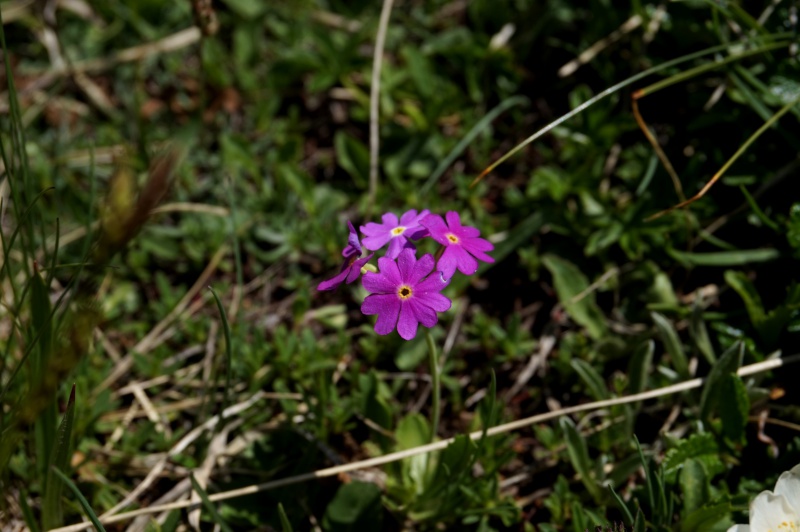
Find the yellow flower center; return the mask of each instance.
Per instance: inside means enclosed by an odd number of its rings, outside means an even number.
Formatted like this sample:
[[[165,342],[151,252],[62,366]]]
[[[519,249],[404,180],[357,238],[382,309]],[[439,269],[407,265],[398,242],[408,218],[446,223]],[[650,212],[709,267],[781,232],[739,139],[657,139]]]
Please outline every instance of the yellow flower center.
[[[413,292],[410,286],[406,285],[401,285],[399,288],[397,293],[399,297],[403,300],[409,299],[413,294]]]
[[[454,244],[460,243],[459,242],[459,238],[451,233],[448,233],[446,236],[449,241]]]
[[[403,226],[399,226],[391,230],[392,237],[393,236],[398,236],[402,234],[407,229]]]

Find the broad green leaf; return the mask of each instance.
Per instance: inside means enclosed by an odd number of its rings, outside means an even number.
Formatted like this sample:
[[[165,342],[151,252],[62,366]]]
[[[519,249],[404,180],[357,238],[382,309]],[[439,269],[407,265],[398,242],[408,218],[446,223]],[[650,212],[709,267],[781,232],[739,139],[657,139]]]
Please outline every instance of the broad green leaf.
[[[382,526],[382,519],[381,490],[374,484],[357,481],[354,481],[339,487],[335,496],[327,506],[323,520],[324,529],[333,532],[353,532],[365,530],[380,530]]]
[[[681,468],[688,459],[695,459],[702,463],[709,478],[725,470],[719,454],[719,449],[712,434],[706,432],[694,434],[685,439],[680,440],[677,445],[666,452],[662,463],[664,471],[665,480],[669,483],[674,483]]]
[[[587,444],[583,437],[578,431],[574,423],[568,416],[562,416],[559,421],[567,448],[567,452],[571,462],[575,470],[579,474],[584,485],[595,500],[599,501],[602,496],[601,487],[596,481],[592,472],[592,463],[589,456]]]
[[[546,255],[542,257],[542,262],[552,275],[555,289],[561,303],[575,322],[585,327],[589,335],[596,340],[601,339],[607,331],[605,320],[600,308],[596,305],[594,293],[585,294],[576,301],[576,297],[589,287],[589,282],[583,273],[573,264],[555,255]]]
[[[723,434],[732,441],[737,443],[743,440],[745,435],[744,430],[747,423],[750,407],[750,403],[746,388],[741,378],[734,373],[730,373],[721,383],[719,408]]]
[[[699,461],[691,458],[684,462],[683,466],[679,474],[679,482],[681,491],[683,498],[683,515],[690,513],[699,508],[707,501],[709,496],[708,485],[708,479],[705,470]]]
[[[707,423],[715,410],[720,400],[720,392],[722,383],[731,374],[736,372],[741,365],[744,353],[744,344],[741,342],[736,342],[724,352],[716,364],[711,369],[704,385],[701,396],[700,407],[700,419]]]
[[[431,430],[427,420],[420,414],[414,413],[407,416],[400,421],[395,431],[397,450],[403,450],[427,444],[430,440]],[[422,493],[425,487],[428,462],[430,454],[421,454],[403,460],[402,467],[404,477],[403,483],[414,487],[415,493]]]
[[[723,267],[748,265],[754,263],[772,261],[780,256],[780,252],[776,249],[769,248],[761,249],[728,251],[708,252],[704,253],[684,252],[670,248],[666,250],[672,257],[686,266],[712,266]]]
[[[50,468],[47,475],[47,479],[42,507],[42,529],[47,530],[63,525],[63,520],[61,501],[61,496],[63,485],[55,480],[58,471],[66,470],[69,465],[69,461],[71,454],[71,438],[74,419],[75,385],[73,385],[70,394],[66,410],[49,454],[50,458],[49,462]]]
[[[674,368],[683,379],[688,379],[690,376],[687,358],[677,333],[672,324],[665,316],[655,312],[651,312],[651,316],[655,324],[667,352],[670,356]]]
[[[699,508],[688,515],[680,523],[680,532],[726,532],[733,524],[729,517],[731,509],[729,502],[715,504],[707,507]]]
[[[605,382],[602,377],[595,368],[585,361],[580,359],[572,359],[570,363],[573,368],[587,387],[591,396],[598,400],[608,399],[609,395],[608,389]]]

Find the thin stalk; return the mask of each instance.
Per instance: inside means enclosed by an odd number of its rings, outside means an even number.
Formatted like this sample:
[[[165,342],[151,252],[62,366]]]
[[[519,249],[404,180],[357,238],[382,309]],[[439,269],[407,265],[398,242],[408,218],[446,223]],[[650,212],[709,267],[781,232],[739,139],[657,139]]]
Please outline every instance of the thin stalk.
[[[498,166],[529,144],[601,100],[617,92],[623,88],[650,75],[680,64],[711,54],[723,51],[731,47],[731,44],[723,44],[680,57],[648,69],[606,89],[577,107],[570,112],[557,119],[527,138],[509,151],[485,169],[473,181],[469,187],[473,187]],[[781,40],[761,47],[753,51],[731,57],[739,59],[745,56],[791,45],[791,40]],[[669,85],[683,79],[666,83],[674,78],[674,76],[647,88],[648,89],[657,90],[656,86],[664,84]],[[789,34],[778,34],[770,37],[777,39],[786,39]],[[720,66],[719,62],[710,65]],[[714,68],[707,65],[701,66],[707,68]]]
[[[438,433],[438,429],[440,420],[441,384],[441,378],[436,345],[429,329],[426,329],[426,339],[428,347],[430,370],[432,381],[432,395],[431,436],[430,441],[434,442]]]
[[[689,199],[651,216],[645,219],[645,221],[651,221],[660,217],[672,211],[686,206],[703,197],[710,189],[724,174],[730,167],[749,147],[752,143],[784,115],[800,102],[800,96],[784,106],[778,111],[744,142],[728,161],[721,168],[704,186],[699,192]]]

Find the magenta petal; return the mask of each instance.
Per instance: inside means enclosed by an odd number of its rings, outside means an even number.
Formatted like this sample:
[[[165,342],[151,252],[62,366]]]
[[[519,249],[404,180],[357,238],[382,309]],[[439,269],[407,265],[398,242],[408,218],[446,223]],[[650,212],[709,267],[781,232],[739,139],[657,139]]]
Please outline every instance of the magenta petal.
[[[448,211],[445,216],[450,230],[454,232],[458,231],[461,227],[460,216],[456,211]]]
[[[363,246],[369,250],[377,250],[383,247],[392,237],[391,233],[387,229],[382,233],[376,234],[372,236],[368,236],[364,238],[362,242]]]
[[[407,226],[412,225],[413,220],[418,216],[416,210],[412,209],[413,210],[406,211],[401,217],[399,221],[399,225],[403,226]],[[417,225],[415,223],[413,225]]]
[[[361,311],[366,315],[372,315],[377,314],[378,316],[374,329],[377,334],[384,335],[389,334],[395,328],[400,310],[401,305],[399,300],[395,295],[374,294],[367,297],[362,304]]]
[[[416,285],[422,279],[430,273],[434,269],[435,261],[431,254],[426,254],[417,261],[413,268],[404,278],[405,282]]]
[[[480,232],[477,228],[466,226],[461,226],[458,230],[454,230],[454,234],[460,238],[465,239],[479,237]]]
[[[416,335],[418,324],[412,307],[407,300],[406,302],[400,303],[400,309],[399,318],[397,322],[397,331],[402,338],[406,340],[412,340]]]
[[[448,249],[453,249],[456,257],[458,270],[467,275],[471,275],[478,271],[478,261],[474,258],[465,250],[459,245],[449,247]]]
[[[414,252],[410,249],[406,249],[401,252],[397,259],[397,263],[402,283],[415,284],[410,279],[414,270],[417,260]]]
[[[421,220],[420,224],[429,230],[430,236],[435,240],[441,244],[448,246],[450,243],[446,236],[449,231],[441,216],[433,214],[430,214]]]
[[[420,296],[417,298],[420,303],[432,309],[437,312],[444,312],[450,309],[452,305],[451,301],[445,296],[439,293],[431,292]]]
[[[448,285],[451,279],[445,277],[442,271],[435,272],[423,281],[417,284],[415,288],[415,293],[420,297],[425,297],[433,293],[438,293]]]
[[[396,215],[390,212],[391,213],[385,213],[381,218],[384,226],[390,230],[400,225],[398,219]]]
[[[443,275],[445,279],[450,279],[457,269],[458,263],[457,253],[456,250],[460,250],[460,246],[448,246],[440,258],[436,267]]]
[[[364,225],[360,226],[360,230],[364,235],[371,236],[375,236],[380,235],[386,233],[392,229],[388,228],[381,224],[371,222]]]
[[[369,292],[379,294],[394,294],[398,287],[398,284],[391,281],[382,273],[367,272],[362,279],[362,283],[365,289]]]
[[[322,282],[318,285],[317,290],[324,291],[333,290],[339,286],[346,278],[350,272],[349,268],[345,269],[333,278]]]
[[[462,246],[470,252],[477,251],[484,252],[488,251],[492,251],[495,247],[489,241],[482,238],[467,238],[462,241]]]
[[[386,278],[397,286],[403,283],[396,263],[394,260],[386,257],[380,257],[378,261],[379,270]]]
[[[342,256],[348,258],[354,256],[360,256],[362,253],[362,249],[361,244],[359,241],[358,235],[352,223],[348,220],[347,223],[349,230],[348,240],[348,244],[342,252]]]
[[[425,302],[419,299],[415,298],[407,301],[406,306],[410,306],[413,312],[415,319],[424,326],[428,328],[435,326],[438,321],[438,318],[435,310],[425,304]]]
[[[393,259],[397,258],[400,253],[404,248],[407,242],[407,238],[402,235],[391,238],[389,245],[386,255],[389,258]]]
[[[420,226],[416,228],[411,230],[407,230],[404,234],[408,239],[418,240],[425,237],[430,236],[430,234],[427,228]]]
[[[370,253],[370,254],[360,259],[355,260],[351,266],[350,265],[349,273],[346,280],[347,284],[354,282],[361,274],[361,268],[373,257],[374,253]]]
[[[491,263],[495,262],[493,258],[485,253],[476,249],[469,247],[466,241],[462,247],[477,259],[478,259],[484,262]]]

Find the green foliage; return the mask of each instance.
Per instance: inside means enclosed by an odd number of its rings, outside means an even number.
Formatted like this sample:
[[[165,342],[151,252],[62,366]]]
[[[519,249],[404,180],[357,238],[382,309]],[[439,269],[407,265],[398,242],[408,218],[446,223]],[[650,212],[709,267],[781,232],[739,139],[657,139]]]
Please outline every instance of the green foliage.
[[[409,2],[392,9],[380,77],[378,192],[368,206],[371,62],[381,3],[307,0],[299,2],[228,0],[210,3],[219,29],[195,40],[195,3],[111,2],[78,11],[60,8],[47,20],[30,7],[4,9],[1,31],[4,65],[0,150],[4,169],[0,269],[0,487],[15,500],[28,527],[45,529],[105,512],[136,486],[158,456],[169,456],[167,471],[134,504],[151,505],[196,469],[212,464],[208,492],[238,489],[455,437],[447,448],[339,479],[318,479],[212,505],[203,489],[203,518],[224,529],[349,530],[387,528],[498,530],[525,526],[545,530],[614,529],[620,521],[636,530],[726,530],[771,477],[792,466],[765,453],[764,434],[780,449],[796,449],[787,426],[800,422],[790,370],[738,378],[740,366],[794,353],[800,316],[797,262],[800,257],[800,208],[792,188],[800,131],[791,116],[775,122],[751,143],[752,135],[781,112],[798,116],[792,5],[777,2],[766,11],[747,3],[692,2],[536,1]],[[357,282],[326,294],[314,288],[338,270],[347,219],[358,225],[409,209],[456,210],[494,243],[493,262],[445,289],[454,306],[431,332],[431,343],[376,336],[358,308],[364,294]],[[649,391],[704,376],[702,388],[521,428],[511,436],[487,436],[488,427],[557,409]],[[160,208],[150,204],[129,241],[103,249],[113,227],[120,230],[169,142],[187,146]],[[176,456],[169,451],[214,415],[256,396],[259,402],[204,431]],[[652,221],[649,217],[695,194],[743,147],[747,148],[702,199]],[[631,96],[682,183],[678,191],[630,109]],[[771,417],[758,439],[750,407]],[[428,353],[441,365],[441,383],[431,384]],[[185,515],[174,511],[162,528],[174,530]],[[583,53],[599,42],[607,44],[589,60]],[[81,402],[65,397],[72,382]],[[474,187],[475,177],[502,158]],[[424,240],[420,252],[437,252]]]

